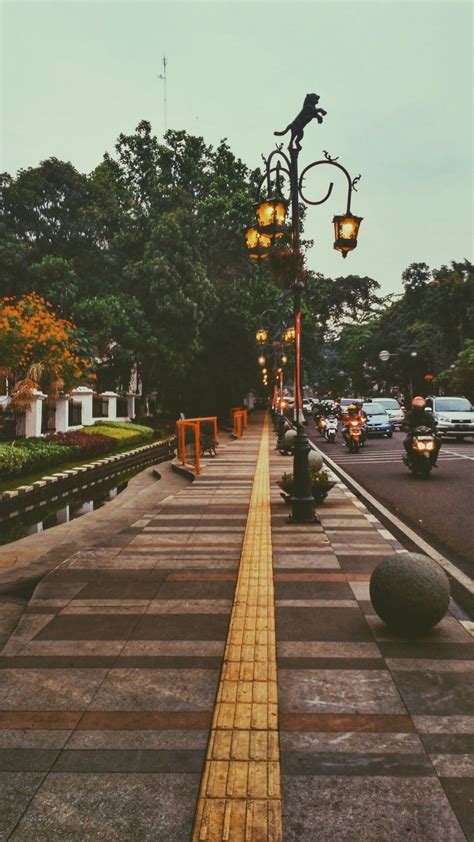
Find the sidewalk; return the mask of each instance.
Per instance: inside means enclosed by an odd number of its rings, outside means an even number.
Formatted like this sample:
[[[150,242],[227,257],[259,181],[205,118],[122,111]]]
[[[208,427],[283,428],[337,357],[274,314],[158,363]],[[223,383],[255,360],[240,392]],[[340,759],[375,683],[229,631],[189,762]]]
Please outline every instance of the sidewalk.
[[[77,551],[39,584],[25,614],[0,656],[0,801],[2,805],[1,840],[189,840],[280,840],[326,840],[411,840],[449,842],[474,838],[474,641],[456,619],[450,615],[424,641],[406,642],[391,636],[373,613],[368,597],[369,574],[379,559],[401,548],[353,496],[339,484],[319,510],[322,526],[288,526],[276,482],[290,462],[274,451],[273,436],[257,416],[242,439],[224,444],[193,484],[153,506],[129,528],[128,544]]]

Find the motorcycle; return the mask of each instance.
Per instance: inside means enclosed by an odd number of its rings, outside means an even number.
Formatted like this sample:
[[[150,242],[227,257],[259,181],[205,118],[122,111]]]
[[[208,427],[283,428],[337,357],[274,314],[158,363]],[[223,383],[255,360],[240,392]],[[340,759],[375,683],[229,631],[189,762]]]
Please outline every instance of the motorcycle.
[[[324,436],[325,432],[326,423],[326,419],[324,416],[320,415],[315,418],[315,422],[316,428],[321,436]]]
[[[350,420],[347,426],[344,437],[346,445],[352,453],[357,453],[364,443],[362,432],[362,426],[358,420]]]
[[[334,416],[329,416],[326,420],[324,435],[328,443],[334,443],[335,441],[338,429],[338,419]]]
[[[404,463],[413,474],[415,476],[426,479],[429,479],[436,454],[436,442],[432,431],[427,427],[416,427],[413,434],[410,457],[406,452],[402,458]]]

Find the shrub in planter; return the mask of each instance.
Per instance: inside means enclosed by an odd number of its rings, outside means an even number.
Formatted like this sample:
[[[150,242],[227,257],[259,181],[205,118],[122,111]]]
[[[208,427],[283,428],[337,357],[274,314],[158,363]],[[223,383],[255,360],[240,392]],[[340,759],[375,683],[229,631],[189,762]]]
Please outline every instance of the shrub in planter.
[[[50,441],[45,438],[28,438],[6,445],[0,445],[0,477],[4,478],[18,476],[43,470],[48,470],[52,467],[78,457],[79,451],[76,447],[66,446]]]
[[[79,448],[81,457],[86,458],[107,453],[117,448],[117,440],[110,436],[101,434],[86,434],[77,430],[70,430],[72,431],[53,433],[48,435],[48,440],[63,445],[73,446]]]
[[[329,479],[329,475],[326,470],[320,469],[310,468],[310,472],[313,498],[317,502],[322,503],[335,483]],[[285,502],[290,503],[290,498],[293,492],[293,473],[284,473],[278,484],[282,490]]]
[[[154,433],[153,428],[149,426],[127,422],[110,421],[104,420],[102,421],[96,421],[94,426],[102,427],[104,426],[110,428],[120,429],[140,433],[145,438],[152,438]]]
[[[28,453],[28,458],[26,466],[27,472],[33,472],[47,468],[78,457],[79,451],[75,447],[68,445],[64,445],[50,441],[46,438],[38,438],[32,437],[23,439],[19,445],[24,450]]]
[[[137,431],[134,424],[126,424],[125,428],[114,426],[108,426],[102,425],[87,427],[83,427],[81,432],[87,435],[98,435],[108,436],[114,439],[119,447],[132,446],[138,445],[152,439],[153,435],[153,431],[149,428],[146,434],[142,432],[140,428]]]
[[[0,478],[12,477],[21,475],[24,471],[24,467],[28,459],[28,455],[26,451],[14,444],[2,444],[0,446]]]

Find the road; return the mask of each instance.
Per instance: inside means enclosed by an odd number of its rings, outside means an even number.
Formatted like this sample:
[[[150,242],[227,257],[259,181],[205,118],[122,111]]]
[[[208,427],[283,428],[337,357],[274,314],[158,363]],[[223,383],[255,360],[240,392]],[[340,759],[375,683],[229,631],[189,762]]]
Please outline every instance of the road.
[[[470,577],[474,579],[474,441],[468,439],[462,442],[444,439],[438,462],[439,469],[433,470],[429,481],[414,478],[402,462],[403,439],[405,434],[396,432],[391,439],[370,436],[365,447],[358,454],[351,454],[343,445],[340,431],[335,444],[329,444],[315,430],[313,421],[308,418],[307,433],[314,443],[392,512]]]

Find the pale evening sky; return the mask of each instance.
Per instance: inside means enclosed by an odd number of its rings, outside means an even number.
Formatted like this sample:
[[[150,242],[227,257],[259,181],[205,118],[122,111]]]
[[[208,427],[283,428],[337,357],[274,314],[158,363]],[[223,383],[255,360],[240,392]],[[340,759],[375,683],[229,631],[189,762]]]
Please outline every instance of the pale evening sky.
[[[301,166],[319,158],[324,148],[341,161],[353,176],[363,173],[358,193],[354,195],[353,212],[364,217],[357,250],[344,261],[333,249],[332,215],[345,211],[345,181],[335,173],[333,196],[326,204],[308,211],[306,235],[315,239],[309,266],[332,277],[353,272],[380,280],[384,293],[401,291],[401,272],[410,262],[425,261],[434,268],[453,259],[472,258],[472,4],[464,0],[371,0],[321,0],[281,2],[253,1],[188,2],[157,0],[55,0],[2,0],[1,169],[13,173],[53,156],[70,161],[80,170],[88,173],[114,145],[119,132],[131,132],[141,119],[149,119],[158,137],[164,131],[163,90],[159,77],[163,52],[168,58],[168,127],[201,135],[211,144],[226,136],[234,153],[252,167],[261,164],[260,154],[272,150],[274,129],[283,129],[300,109],[305,93],[316,91],[327,114],[324,124],[310,123],[304,136]],[[324,195],[328,184],[326,168],[321,168],[307,186],[316,199]]]

